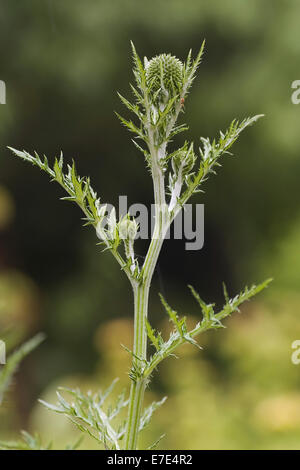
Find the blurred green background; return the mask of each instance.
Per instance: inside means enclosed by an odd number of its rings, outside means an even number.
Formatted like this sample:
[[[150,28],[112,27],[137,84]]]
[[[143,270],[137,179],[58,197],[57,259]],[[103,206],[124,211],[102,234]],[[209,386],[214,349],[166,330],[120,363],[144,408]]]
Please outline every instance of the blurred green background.
[[[200,135],[213,137],[233,119],[263,113],[267,116],[244,133],[234,147],[235,157],[224,158],[222,169],[205,184],[205,194],[194,197],[194,203],[205,203],[205,245],[201,251],[184,251],[184,241],[167,241],[161,254],[151,296],[151,318],[154,325],[164,330],[168,327],[157,294],[161,290],[173,307],[196,318],[199,313],[185,286],[192,283],[207,301],[221,301],[222,281],[226,282],[230,293],[234,294],[245,285],[271,276],[275,278],[270,288],[228,321],[226,330],[211,332],[200,338],[203,352],[189,347],[180,350],[181,360],[170,359],[161,365],[146,400],[159,399],[165,394],[170,397],[141,438],[145,446],[166,431],[160,449],[253,449],[300,448],[300,367],[291,363],[291,342],[300,338],[300,198],[299,185],[300,163],[300,107],[291,103],[291,83],[299,78],[300,35],[299,30],[300,4],[298,0],[185,0],[171,0],[144,2],[136,0],[22,0],[1,0],[0,35],[0,79],[7,83],[7,104],[0,107],[0,334],[9,338],[12,347],[40,330],[47,334],[47,341],[24,361],[0,410],[0,439],[17,437],[20,428],[40,432],[44,441],[53,440],[55,449],[76,440],[77,432],[65,419],[53,415],[37,404],[38,396],[53,402],[57,385],[80,386],[84,389],[106,386],[116,376],[121,377],[117,391],[128,384],[129,357],[119,344],[132,345],[132,299],[128,283],[111,256],[100,251],[93,230],[82,228],[80,209],[58,199],[65,194],[36,169],[11,156],[6,145],[46,154],[50,161],[63,149],[66,161],[76,160],[79,173],[90,176],[103,201],[117,204],[119,195],[128,195],[128,203],[141,202],[150,205],[152,201],[151,181],[141,156],[132,145],[129,135],[114,115],[114,109],[126,115],[116,94],[117,90],[130,97],[128,81],[132,82],[130,40],[134,41],[140,55],[149,57],[162,52],[171,52],[184,60],[190,47],[196,53],[205,37],[206,51],[198,76],[185,105],[184,121],[191,125],[185,137],[198,143]],[[95,448],[95,443],[84,440],[82,448]]]

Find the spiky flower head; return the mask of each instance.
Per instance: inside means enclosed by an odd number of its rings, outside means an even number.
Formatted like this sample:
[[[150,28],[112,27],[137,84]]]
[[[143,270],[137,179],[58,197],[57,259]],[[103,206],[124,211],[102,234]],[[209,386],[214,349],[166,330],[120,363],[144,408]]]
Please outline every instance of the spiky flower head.
[[[151,91],[152,95],[156,95],[159,100],[163,100],[166,95],[166,98],[172,97],[180,92],[182,84],[183,68],[183,63],[176,57],[169,54],[162,54],[157,56],[156,56],[149,61],[146,66],[146,79],[148,86],[151,86]]]

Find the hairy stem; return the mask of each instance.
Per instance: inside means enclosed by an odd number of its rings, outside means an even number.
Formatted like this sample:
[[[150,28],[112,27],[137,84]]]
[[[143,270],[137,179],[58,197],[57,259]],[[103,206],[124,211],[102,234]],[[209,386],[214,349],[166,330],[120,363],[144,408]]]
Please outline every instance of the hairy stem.
[[[163,173],[159,164],[159,158],[162,154],[161,149],[156,150],[153,144],[153,134],[150,129],[149,133],[150,139],[150,149],[152,157],[152,173],[154,190],[155,206],[155,225],[152,238],[142,270],[142,280],[139,284],[133,285],[135,310],[134,315],[134,327],[133,368],[137,373],[131,386],[129,407],[125,445],[125,450],[136,450],[142,407],[146,385],[148,380],[143,376],[142,370],[147,360],[147,336],[146,323],[148,312],[149,292],[153,274],[164,239],[166,233],[170,223],[168,212],[168,208],[165,202],[165,189]],[[141,373],[139,377],[139,370]]]

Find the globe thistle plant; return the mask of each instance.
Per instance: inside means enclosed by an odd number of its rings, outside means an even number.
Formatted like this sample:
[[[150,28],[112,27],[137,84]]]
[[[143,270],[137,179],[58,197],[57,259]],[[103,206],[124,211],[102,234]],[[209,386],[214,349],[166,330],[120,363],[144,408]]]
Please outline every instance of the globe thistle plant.
[[[131,351],[132,365],[129,375],[131,383],[129,398],[122,394],[115,405],[106,408],[104,403],[111,389],[104,393],[84,394],[77,390],[58,391],[58,405],[45,404],[50,410],[64,414],[74,422],[82,432],[86,433],[107,449],[138,449],[138,435],[149,422],[154,411],[165,402],[165,398],[143,410],[144,395],[154,372],[162,361],[173,354],[179,346],[185,343],[198,346],[196,338],[205,331],[223,327],[223,320],[238,309],[241,304],[248,300],[267,286],[270,280],[243,290],[231,299],[224,286],[224,306],[217,312],[213,303],[205,303],[194,288],[190,286],[191,293],[199,306],[199,321],[190,329],[187,325],[185,317],[181,317],[161,295],[162,306],[174,326],[169,338],[163,338],[161,333],[154,330],[148,315],[148,300],[153,275],[165,236],[172,222],[188,200],[201,189],[204,182],[220,165],[220,158],[229,153],[233,144],[244,129],[257,121],[261,116],[259,115],[239,121],[233,120],[226,131],[213,140],[201,136],[198,150],[191,142],[185,141],[174,151],[170,152],[167,147],[174,137],[187,130],[186,124],[177,124],[177,120],[184,109],[184,104],[201,62],[204,48],[204,41],[199,52],[193,60],[191,50],[184,62],[170,54],[160,54],[151,59],[141,60],[132,43],[134,84],[130,86],[134,97],[132,102],[119,94],[121,101],[134,117],[133,121],[117,114],[122,124],[134,135],[133,143],[144,158],[152,176],[155,208],[155,226],[144,261],[140,263],[135,253],[134,242],[138,229],[137,221],[128,214],[118,221],[114,209],[108,214],[90,183],[90,178],[78,176],[74,162],[65,168],[62,154],[51,166],[46,157],[40,158],[38,154],[10,148],[15,155],[37,166],[44,171],[66,191],[67,195],[64,199],[77,203],[83,212],[85,224],[93,226],[105,249],[109,250],[129,280],[133,292],[134,306],[134,339]],[[125,422],[115,424],[120,411],[127,407],[127,418]],[[150,356],[147,349],[150,342],[154,351]],[[70,402],[65,398],[70,395]]]

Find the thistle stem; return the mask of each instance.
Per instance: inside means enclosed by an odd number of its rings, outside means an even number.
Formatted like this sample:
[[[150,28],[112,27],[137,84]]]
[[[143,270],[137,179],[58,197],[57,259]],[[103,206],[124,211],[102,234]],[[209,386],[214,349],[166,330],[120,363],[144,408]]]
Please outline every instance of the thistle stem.
[[[125,447],[126,450],[135,450],[137,446],[137,441],[145,389],[149,378],[145,378],[143,374],[147,359],[147,336],[146,323],[148,311],[149,294],[151,281],[155,267],[161,248],[163,242],[163,238],[153,238],[150,245],[144,267],[144,281],[140,284],[134,287],[134,302],[135,306],[134,319],[134,335],[133,358],[133,369],[137,372],[135,380],[133,380],[131,386],[129,406]]]
[[[147,316],[150,283],[145,284],[143,283],[134,288],[134,302],[135,306],[134,319],[134,336],[133,359],[132,369],[137,372],[141,371],[140,377],[138,373],[137,373],[135,378],[132,380],[128,413],[125,447],[126,450],[135,450],[137,447],[137,441],[141,414],[143,401],[147,380],[143,378],[142,371],[145,364],[147,352],[146,320]]]
[[[137,443],[143,402],[145,390],[149,379],[144,376],[143,371],[147,362],[147,334],[146,323],[148,312],[149,292],[153,274],[164,239],[166,233],[170,223],[168,209],[165,203],[165,190],[163,174],[158,164],[157,157],[157,153],[153,151],[153,163],[152,172],[154,189],[155,205],[155,225],[152,238],[142,270],[143,274],[141,283],[133,285],[134,299],[134,334],[133,357],[132,365],[134,373],[134,379],[131,386],[125,445],[125,450],[135,450],[137,447]]]

